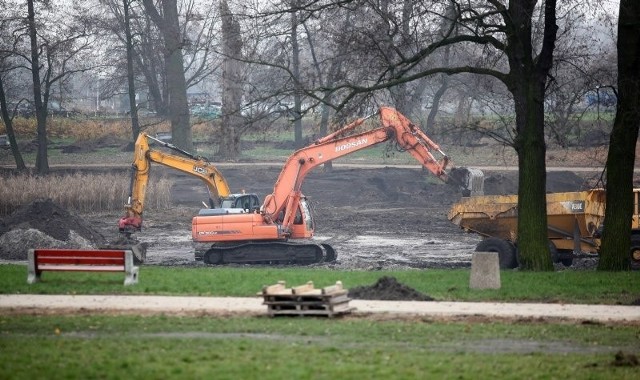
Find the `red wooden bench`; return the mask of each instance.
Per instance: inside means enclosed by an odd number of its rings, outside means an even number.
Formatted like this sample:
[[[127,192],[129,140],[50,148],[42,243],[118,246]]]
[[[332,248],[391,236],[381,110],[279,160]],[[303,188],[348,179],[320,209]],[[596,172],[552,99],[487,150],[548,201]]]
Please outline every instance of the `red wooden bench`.
[[[81,271],[104,272],[125,272],[125,276],[124,285],[130,285],[138,283],[138,267],[134,266],[133,261],[133,252],[130,250],[105,250],[59,249],[31,249],[28,253],[28,275],[27,282],[30,284],[39,282],[43,271]]]

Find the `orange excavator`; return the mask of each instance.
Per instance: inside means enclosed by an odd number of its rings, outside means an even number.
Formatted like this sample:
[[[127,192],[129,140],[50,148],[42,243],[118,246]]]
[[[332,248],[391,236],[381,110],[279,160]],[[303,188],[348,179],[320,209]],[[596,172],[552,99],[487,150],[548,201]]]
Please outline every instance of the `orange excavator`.
[[[196,251],[196,259],[202,259],[209,264],[238,263],[285,263],[306,264],[336,260],[336,251],[328,244],[311,241],[314,234],[313,218],[301,189],[306,175],[313,169],[329,161],[393,139],[400,148],[407,151],[435,176],[445,182],[452,180],[446,171],[448,158],[437,145],[407,118],[394,109],[383,107],[375,114],[357,120],[335,132],[293,153],[286,162],[274,186],[273,193],[266,196],[259,210],[251,213],[235,214],[222,214],[214,210],[203,209],[192,221],[192,237]],[[464,181],[454,180],[464,191],[482,188],[484,177],[480,171],[469,171]],[[377,114],[380,118],[381,126],[358,134],[355,129],[363,125],[366,120]],[[433,152],[441,156],[440,160],[435,159]]]
[[[203,181],[209,191],[209,207],[219,212],[230,213],[240,213],[259,208],[260,202],[256,194],[246,194],[242,193],[232,194],[225,178],[212,163],[208,162],[205,158],[191,154],[169,143],[153,137],[145,133],[140,133],[135,143],[134,150],[134,160],[132,167],[130,194],[125,205],[125,214],[118,222],[119,230],[128,237],[133,233],[141,230],[143,219],[143,213],[147,186],[151,167],[151,163],[156,163],[199,178]],[[176,154],[164,152],[150,147],[149,141],[160,145],[176,152]]]

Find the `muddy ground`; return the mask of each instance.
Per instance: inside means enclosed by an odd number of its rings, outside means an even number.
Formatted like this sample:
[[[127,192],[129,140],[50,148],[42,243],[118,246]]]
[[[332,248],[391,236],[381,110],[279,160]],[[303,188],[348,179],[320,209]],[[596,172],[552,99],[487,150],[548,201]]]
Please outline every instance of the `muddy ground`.
[[[348,270],[352,269],[371,270],[396,269],[461,268],[470,266],[472,254],[481,237],[463,231],[449,221],[447,215],[449,208],[463,196],[457,187],[445,184],[420,169],[386,167],[373,169],[353,168],[339,168],[311,172],[302,189],[309,198],[316,221],[316,239],[331,243],[338,255],[335,262],[315,264],[311,266]],[[98,248],[122,239],[116,227],[122,212],[75,215],[48,200],[40,200],[23,206],[0,221],[0,260],[25,261],[28,248],[42,247],[57,248]],[[191,220],[208,198],[206,187],[199,179],[161,167],[153,167],[151,182],[167,176],[173,181],[171,207],[165,210],[146,209],[143,230],[134,236],[147,247],[144,265],[183,266],[204,266],[203,261],[196,261],[191,243]],[[224,167],[225,176],[233,192],[256,192],[260,198],[271,192],[280,170],[277,166],[256,165]],[[391,278],[383,277],[378,283],[353,290],[352,298],[392,300],[432,300],[428,295],[421,294]],[[485,194],[512,194],[517,192],[517,176],[515,172],[493,173],[486,172]],[[589,186],[588,181],[572,172],[551,172],[548,179],[548,190],[555,192],[583,190]],[[590,269],[596,266],[595,259],[575,260],[572,269]],[[122,170],[123,177],[129,174]]]
[[[373,169],[351,168],[335,168],[331,171],[317,170],[309,175],[302,189],[310,200],[316,220],[316,239],[330,242],[336,249],[338,256],[337,262],[314,265],[339,269],[364,269],[368,270],[422,268],[457,268],[470,266],[472,252],[480,239],[477,235],[463,232],[446,218],[448,210],[462,195],[456,188],[442,183],[430,174],[419,169],[385,167]],[[191,217],[196,214],[208,197],[205,187],[200,180],[181,173],[156,166],[152,178],[170,177],[174,182],[172,190],[172,207],[166,210],[146,210],[143,231],[135,236],[148,245],[145,265],[205,265],[194,260],[190,231]],[[43,230],[67,228],[73,230],[73,237],[81,236],[65,246],[81,245],[87,240],[99,244],[95,236],[80,231],[73,225],[66,226],[62,214],[67,210],[53,210],[50,205],[32,205],[15,220],[4,218],[5,230],[12,230],[20,222],[20,228],[31,227],[28,236],[38,237]],[[248,166],[224,167],[224,174],[234,192],[244,191],[257,193],[260,198],[271,192],[280,168],[269,166],[254,165]],[[116,222],[121,215],[117,212],[74,216],[72,220],[103,236],[107,242],[118,239]],[[486,194],[511,194],[517,191],[516,172],[486,172]],[[586,188],[585,179],[571,172],[554,172],[549,174],[548,191],[572,191]],[[24,250],[30,241],[11,239],[11,232],[0,236],[0,259],[24,259],[26,254],[15,249],[16,245]],[[45,220],[34,223],[24,223],[30,214]],[[45,209],[59,217],[48,216]]]

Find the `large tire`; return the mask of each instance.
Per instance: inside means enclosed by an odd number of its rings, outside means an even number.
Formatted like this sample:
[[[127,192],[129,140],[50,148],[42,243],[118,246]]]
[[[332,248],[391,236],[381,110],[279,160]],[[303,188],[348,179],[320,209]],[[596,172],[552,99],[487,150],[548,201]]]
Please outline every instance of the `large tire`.
[[[632,235],[631,238],[630,261],[630,266],[632,270],[640,270],[640,235]]]
[[[497,252],[499,259],[499,265],[501,269],[512,269],[517,267],[518,263],[516,255],[516,247],[510,242],[502,239],[490,237],[480,242],[476,247],[476,252]]]
[[[553,242],[549,241],[549,248],[553,264],[554,263],[560,263],[566,267],[570,267],[573,263],[573,255],[571,252],[570,254],[565,251],[559,252]]]

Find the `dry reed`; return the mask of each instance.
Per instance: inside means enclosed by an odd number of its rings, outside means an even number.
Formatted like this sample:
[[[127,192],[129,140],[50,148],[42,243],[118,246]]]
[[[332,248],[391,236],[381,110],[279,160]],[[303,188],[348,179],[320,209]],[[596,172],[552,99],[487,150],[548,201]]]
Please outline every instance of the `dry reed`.
[[[85,213],[97,211],[115,211],[123,209],[124,204],[129,194],[129,179],[127,175],[107,174],[76,174],[66,175],[52,175],[44,177],[29,175],[22,175],[0,178],[0,215],[8,215],[22,205],[28,204],[39,199],[50,199],[60,207],[78,212]],[[170,191],[173,181],[165,177],[161,177],[156,180],[150,180],[147,187],[145,202],[145,209],[164,209],[170,207],[171,203]]]
[[[94,140],[106,137],[114,137],[122,139],[131,139],[131,129],[130,122],[127,118],[115,119],[107,119],[61,118],[49,118],[47,122],[47,136],[50,138],[66,138],[78,141]],[[37,127],[35,118],[15,118],[13,121],[13,127],[18,139],[35,138],[37,134]],[[152,135],[160,131],[170,131],[170,125],[168,121],[164,120],[143,122],[142,129],[146,132]],[[208,125],[199,126],[196,130],[207,131],[212,128]],[[0,119],[0,134],[6,133],[6,127]]]

